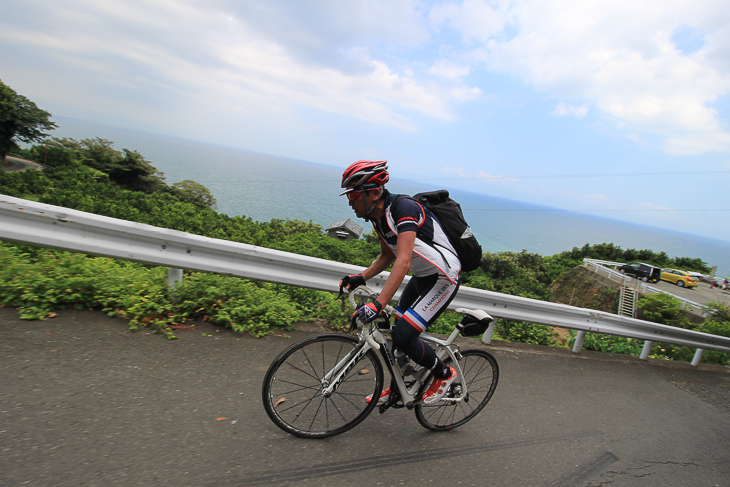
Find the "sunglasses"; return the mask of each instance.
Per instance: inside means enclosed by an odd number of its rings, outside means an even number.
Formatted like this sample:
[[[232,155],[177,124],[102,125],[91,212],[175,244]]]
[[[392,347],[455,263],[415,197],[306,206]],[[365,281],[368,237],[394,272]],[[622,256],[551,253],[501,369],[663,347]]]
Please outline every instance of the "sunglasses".
[[[354,192],[346,193],[348,200],[352,201],[356,199],[360,194],[364,192],[365,191],[356,191]]]

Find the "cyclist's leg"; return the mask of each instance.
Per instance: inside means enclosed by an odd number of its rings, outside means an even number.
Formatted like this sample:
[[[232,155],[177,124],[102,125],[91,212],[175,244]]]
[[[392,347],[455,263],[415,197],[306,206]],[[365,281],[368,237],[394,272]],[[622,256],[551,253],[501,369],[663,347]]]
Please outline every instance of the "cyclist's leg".
[[[396,316],[398,320],[394,326],[392,336],[394,346],[410,357],[413,361],[422,366],[433,371],[437,377],[443,377],[448,370],[437,356],[434,350],[426,343],[419,339],[419,335],[428,328],[448,306],[455,296],[459,286],[458,282],[451,281],[445,276],[438,274],[425,277],[413,277],[404,290],[398,304]]]

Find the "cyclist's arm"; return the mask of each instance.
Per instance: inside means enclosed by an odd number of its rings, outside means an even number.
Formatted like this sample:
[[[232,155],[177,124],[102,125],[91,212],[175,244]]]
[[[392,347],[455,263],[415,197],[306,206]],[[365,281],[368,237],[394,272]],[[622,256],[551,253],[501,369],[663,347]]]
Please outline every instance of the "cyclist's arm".
[[[385,270],[395,261],[395,257],[389,247],[381,240],[380,242],[381,246],[381,252],[377,258],[373,261],[369,267],[362,272],[362,276],[366,281],[376,276]]]
[[[395,294],[398,290],[403,280],[410,270],[411,262],[416,236],[416,231],[404,231],[399,234],[397,238],[395,263],[385,284],[383,289],[378,298],[377,301],[384,306],[390,302]],[[392,254],[390,254],[391,258],[392,263]]]

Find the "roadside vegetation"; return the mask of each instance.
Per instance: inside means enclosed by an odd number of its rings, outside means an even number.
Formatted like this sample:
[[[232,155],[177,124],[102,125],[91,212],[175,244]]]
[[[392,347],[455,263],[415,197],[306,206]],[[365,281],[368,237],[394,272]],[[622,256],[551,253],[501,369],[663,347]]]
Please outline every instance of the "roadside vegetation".
[[[144,264],[0,242],[0,306],[15,307],[21,319],[49,319],[60,309],[91,309],[128,320],[131,328],[147,327],[172,338],[192,320],[202,320],[256,336],[289,330],[297,320],[319,320],[337,330],[348,326],[350,309],[330,293],[218,275],[186,271],[181,285],[173,290],[167,289],[167,270]],[[192,180],[168,185],[163,175],[136,150],[116,150],[112,142],[104,139],[33,138],[20,140],[44,143],[21,148],[12,139],[18,132],[5,131],[2,143],[23,157],[44,163],[45,171],[0,172],[0,193],[7,195],[204,236],[261,246],[366,267],[379,253],[379,245],[374,232],[357,241],[345,242],[327,237],[320,225],[304,221],[276,219],[260,223],[244,216],[230,216],[216,212],[216,201],[206,187]],[[624,249],[609,243],[579,247],[549,257],[524,251],[485,253],[482,267],[463,276],[465,286],[553,302],[554,283],[581,264],[584,257],[625,262],[639,260],[662,267],[674,267],[706,273],[710,270],[702,260],[688,257],[671,258],[661,251]],[[647,296],[640,304],[644,319],[730,337],[730,313],[726,305],[714,304],[708,307],[708,318],[699,324],[688,319],[678,303]],[[499,319],[493,338],[543,345],[558,345],[555,331],[545,326]],[[586,340],[586,348],[613,352],[638,354],[642,346],[629,340],[597,335]],[[605,289],[597,300],[570,304],[615,312],[615,296]],[[691,351],[655,343],[654,356],[687,360]],[[447,311],[431,331],[438,333],[450,333],[459,317]],[[707,351],[703,360],[728,365],[728,356]]]

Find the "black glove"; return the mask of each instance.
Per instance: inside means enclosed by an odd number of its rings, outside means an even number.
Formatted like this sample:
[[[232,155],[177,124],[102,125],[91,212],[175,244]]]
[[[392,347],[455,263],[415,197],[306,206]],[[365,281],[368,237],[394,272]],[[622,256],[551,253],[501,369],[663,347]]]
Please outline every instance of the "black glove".
[[[352,290],[362,285],[365,285],[365,281],[361,273],[356,275],[348,275],[343,277],[339,284],[340,295],[343,293],[343,289]]]
[[[370,303],[368,303],[360,307],[356,312],[356,313],[361,321],[366,324],[376,319],[380,314],[383,307],[377,300]]]
[[[379,316],[383,307],[377,300],[362,306],[352,314],[350,327],[349,331],[352,331],[358,327],[356,321],[358,317],[363,324],[368,324]]]

